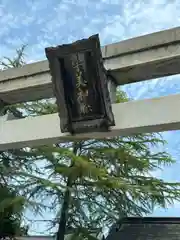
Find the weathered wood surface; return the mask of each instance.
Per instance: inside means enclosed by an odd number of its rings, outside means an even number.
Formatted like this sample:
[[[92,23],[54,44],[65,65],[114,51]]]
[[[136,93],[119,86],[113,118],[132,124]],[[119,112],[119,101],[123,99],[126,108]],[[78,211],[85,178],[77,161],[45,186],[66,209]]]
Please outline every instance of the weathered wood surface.
[[[49,47],[45,49],[46,55],[48,59],[52,77],[53,87],[59,114],[61,121],[60,127],[62,132],[80,133],[81,132],[108,130],[109,127],[115,125],[114,118],[112,113],[111,100],[108,87],[108,79],[104,68],[100,45],[99,36],[97,35],[90,36],[91,37],[77,41],[71,44],[66,44],[53,47]]]

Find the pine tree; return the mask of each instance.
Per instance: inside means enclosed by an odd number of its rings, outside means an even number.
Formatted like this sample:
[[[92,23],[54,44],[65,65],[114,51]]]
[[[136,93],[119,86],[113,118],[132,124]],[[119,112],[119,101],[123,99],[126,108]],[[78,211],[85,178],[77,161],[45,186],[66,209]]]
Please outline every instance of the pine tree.
[[[63,240],[66,231],[70,228],[76,229],[76,233],[80,233],[91,238],[89,234],[91,230],[96,229],[100,231],[105,228],[109,227],[121,218],[125,216],[143,216],[152,212],[155,206],[159,206],[165,208],[167,204],[180,199],[179,183],[172,183],[166,182],[153,176],[153,171],[165,165],[173,164],[175,162],[168,153],[159,150],[166,142],[162,139],[161,135],[155,133],[151,134],[138,134],[126,137],[117,137],[112,139],[100,140],[89,140],[61,143],[50,146],[42,146],[28,150],[29,160],[25,155],[24,150],[18,150],[14,152],[13,158],[17,158],[19,151],[24,153],[22,164],[27,163],[27,167],[17,169],[13,173],[24,179],[23,184],[18,182],[18,188],[24,189],[23,194],[28,194],[28,200],[34,201],[41,200],[41,203],[49,201],[49,208],[56,214],[53,224],[58,226],[57,240]],[[24,109],[27,115],[40,115],[57,112],[56,104],[51,100],[38,101],[29,103],[25,103],[14,107],[15,110]],[[118,91],[117,96],[117,102],[128,101],[126,94],[122,91]],[[36,165],[36,170],[33,166],[33,159],[41,161],[44,159],[43,165]],[[9,60],[5,67],[9,67],[19,66]],[[21,65],[21,56],[19,59]]]
[[[0,239],[9,238],[15,238],[16,236],[27,235],[28,233],[28,226],[22,224],[23,216],[25,207],[27,200],[22,191],[18,186],[19,179],[13,174],[16,170],[25,169],[30,172],[34,166],[33,161],[37,159],[32,153],[27,151],[27,149],[11,149],[7,151],[0,151]],[[20,67],[23,63],[24,52],[25,46],[21,46],[23,47],[17,50],[17,56],[12,60],[8,58],[4,58],[4,61],[0,62],[1,70],[4,70],[10,66],[15,67]],[[23,117],[23,115],[16,106],[9,106],[5,103],[3,111],[0,111],[2,115],[3,114],[11,113],[17,117]]]
[[[4,239],[8,238],[12,239],[16,237],[17,235],[20,236],[25,234],[27,235],[28,228],[25,226],[21,227],[21,215],[23,208],[23,202],[19,202],[19,197],[15,191],[8,186],[4,184],[1,183],[0,188],[0,224],[0,239]]]

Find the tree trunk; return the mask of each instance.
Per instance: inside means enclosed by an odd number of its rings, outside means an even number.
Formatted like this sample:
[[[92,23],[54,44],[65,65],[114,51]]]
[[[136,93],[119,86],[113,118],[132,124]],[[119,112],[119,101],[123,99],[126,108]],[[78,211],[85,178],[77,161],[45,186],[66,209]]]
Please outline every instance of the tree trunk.
[[[66,190],[64,196],[64,201],[61,210],[61,214],[58,228],[57,235],[57,240],[64,240],[66,232],[66,225],[68,217],[68,213],[70,200],[71,195],[70,188],[71,188],[73,184],[72,178],[73,177],[69,176],[67,181]],[[79,146],[79,143],[75,143],[74,147],[73,148],[73,152],[76,156]],[[74,166],[73,165],[73,163],[72,163],[70,167]]]
[[[67,188],[65,192],[63,205],[62,206],[60,219],[58,229],[57,236],[57,240],[64,240],[64,239],[66,232],[66,224],[68,217],[69,203],[71,195],[69,187],[70,188],[72,185],[71,177],[69,177],[67,183]]]

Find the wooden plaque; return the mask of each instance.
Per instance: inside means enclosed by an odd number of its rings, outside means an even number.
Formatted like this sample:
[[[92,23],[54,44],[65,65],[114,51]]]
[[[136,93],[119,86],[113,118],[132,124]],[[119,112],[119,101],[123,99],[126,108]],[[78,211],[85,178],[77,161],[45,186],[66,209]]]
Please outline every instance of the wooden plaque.
[[[108,88],[106,72],[103,65],[103,61],[101,53],[100,43],[98,35],[94,35],[89,38],[77,41],[71,44],[67,44],[55,47],[49,47],[45,49],[46,55],[48,59],[51,73],[54,92],[57,102],[58,110],[60,118],[60,125],[62,133],[69,132],[72,134],[93,131],[108,131],[109,127],[115,125]]]

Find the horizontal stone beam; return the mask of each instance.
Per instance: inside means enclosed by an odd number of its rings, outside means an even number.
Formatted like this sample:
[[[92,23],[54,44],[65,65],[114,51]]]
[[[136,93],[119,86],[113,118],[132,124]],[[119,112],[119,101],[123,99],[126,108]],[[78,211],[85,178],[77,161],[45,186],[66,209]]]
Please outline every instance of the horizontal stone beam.
[[[61,133],[60,128],[60,120],[57,114],[51,114],[47,115],[14,120],[8,120],[4,117],[0,117],[0,150],[5,150],[7,149],[36,146],[40,145],[56,143],[64,141],[83,139],[103,139],[107,137],[124,136],[140,133],[157,132],[180,129],[180,112],[178,111],[180,104],[180,94],[176,95],[172,95],[164,97],[137,101],[133,101],[112,105],[116,123],[116,126],[111,129],[108,133],[97,132],[81,134],[72,136],[68,134]]]
[[[175,28],[134,38],[117,43],[108,45],[102,48],[102,52],[105,67],[109,70],[116,80],[118,85],[126,84],[140,81],[159,77],[171,75],[180,73],[180,27]],[[51,78],[47,61],[35,62],[37,63],[28,64],[20,68],[11,69],[0,72],[0,99],[9,103],[16,103],[46,98],[53,97]]]

